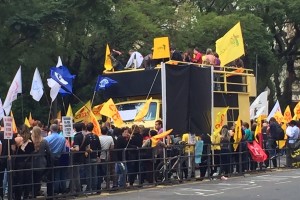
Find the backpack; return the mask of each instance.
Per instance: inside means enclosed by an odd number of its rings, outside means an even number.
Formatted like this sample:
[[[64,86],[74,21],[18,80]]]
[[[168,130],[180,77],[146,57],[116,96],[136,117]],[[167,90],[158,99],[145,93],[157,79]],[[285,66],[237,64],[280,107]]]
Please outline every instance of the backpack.
[[[275,138],[273,139],[279,140],[283,140],[284,139],[284,135],[285,135],[284,131],[280,125],[278,124],[276,125],[276,129]]]

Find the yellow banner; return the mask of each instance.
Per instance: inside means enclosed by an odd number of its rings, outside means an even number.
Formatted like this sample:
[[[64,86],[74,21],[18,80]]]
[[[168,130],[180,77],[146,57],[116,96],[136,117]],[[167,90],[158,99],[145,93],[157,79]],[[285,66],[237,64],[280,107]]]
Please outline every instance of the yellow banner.
[[[294,109],[294,114],[295,120],[300,119],[300,102],[298,102]]]
[[[113,68],[111,59],[110,55],[110,53],[111,55],[110,50],[108,43],[106,46],[105,61],[104,66],[106,70],[112,70]]]
[[[280,123],[284,122],[284,118],[281,112],[282,111],[276,111],[274,115],[274,117],[279,124],[282,124]]]
[[[69,104],[68,109],[66,115],[66,116],[74,118],[73,117],[73,113],[72,109],[71,104]]]
[[[25,117],[24,124],[28,127],[30,128],[31,126],[27,117]]]
[[[242,128],[241,123],[240,116],[239,116],[235,124],[234,140],[234,144],[233,145],[234,151],[236,151],[240,141],[241,141],[242,137],[242,130],[241,130]]]
[[[94,106],[92,110],[92,111],[95,116],[97,120],[100,120],[102,117],[100,113],[101,110],[103,106],[103,104],[99,104],[101,105]]]
[[[76,112],[74,116],[74,122],[79,122],[81,121],[88,122],[90,117],[89,118],[90,114],[91,108],[91,103],[89,100],[85,105]]]
[[[260,115],[257,119],[257,124],[254,135],[254,139],[258,142],[257,135],[262,133],[262,122],[261,124],[262,120],[262,115]]]
[[[98,121],[92,111],[90,114],[90,122],[93,123],[94,127],[93,129],[93,133],[97,135],[98,136],[102,135],[101,134],[101,130],[100,125]]]
[[[147,114],[149,110],[150,103],[152,102],[152,96],[151,98],[147,100],[136,116],[134,120],[136,122],[141,122]]]
[[[282,117],[284,117],[284,121],[287,123],[288,123],[292,120],[292,116],[291,111],[289,105],[288,105],[285,110],[284,112],[284,116]]]
[[[103,107],[99,113],[110,118],[113,120],[114,124],[116,127],[120,128],[122,127],[124,123],[114,103],[112,99],[110,99],[105,103],[104,103]]]
[[[17,127],[15,121],[14,116],[12,111],[11,110],[10,116],[11,116],[13,121],[12,124],[13,133],[18,133]]]
[[[151,138],[151,144],[152,142],[151,147],[155,147],[157,145],[158,141],[164,138],[170,134],[173,130],[174,129],[170,129],[170,130],[164,132],[160,134],[156,135]]]
[[[214,130],[214,134],[219,134],[220,130],[221,132],[222,127],[224,124],[225,120],[225,116],[227,113],[229,107],[227,107],[225,108],[219,112],[218,113],[215,119]]]
[[[216,51],[219,55],[219,59],[221,60],[222,67],[223,66],[240,57],[245,54],[244,47],[244,43],[241,28],[240,22],[239,22],[222,37],[216,41]]]
[[[159,38],[154,38],[154,39],[153,59],[157,59],[168,58],[169,60],[170,56],[170,52],[169,39],[168,37],[161,37]]]

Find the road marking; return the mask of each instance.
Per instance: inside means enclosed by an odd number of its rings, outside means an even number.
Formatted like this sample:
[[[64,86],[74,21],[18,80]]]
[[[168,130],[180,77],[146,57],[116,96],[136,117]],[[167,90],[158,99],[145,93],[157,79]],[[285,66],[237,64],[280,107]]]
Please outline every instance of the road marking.
[[[284,182],[279,182],[274,184],[283,184],[293,182],[291,181],[286,181]]]
[[[263,186],[258,186],[260,185],[252,187],[247,188],[243,188],[244,190],[248,190],[262,187]]]

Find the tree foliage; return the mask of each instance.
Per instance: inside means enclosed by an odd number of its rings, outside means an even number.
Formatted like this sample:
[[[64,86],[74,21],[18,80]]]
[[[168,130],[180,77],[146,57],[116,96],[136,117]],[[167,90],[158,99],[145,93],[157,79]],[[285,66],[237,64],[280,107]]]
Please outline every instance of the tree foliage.
[[[246,54],[243,58],[247,68],[252,68],[258,75],[258,92],[262,91],[267,85],[285,105],[291,104],[291,83],[298,78],[295,72],[295,63],[299,58],[300,30],[300,15],[297,11],[300,7],[300,0],[239,0],[225,0],[221,1],[209,0],[129,0],[125,1],[117,0],[50,0],[46,1],[36,0],[2,0],[0,4],[0,85],[0,94],[3,101],[12,80],[19,66],[22,65],[23,89],[22,97],[13,103],[13,109],[18,123],[22,123],[24,116],[30,112],[46,121],[49,109],[49,89],[46,84],[46,80],[49,76],[49,68],[56,64],[58,55],[62,57],[64,63],[76,77],[74,84],[74,93],[84,101],[91,99],[97,75],[102,73],[103,69],[105,45],[108,43],[111,47],[122,51],[125,56],[128,49],[137,48],[144,55],[149,53],[153,44],[153,38],[161,36],[169,36],[172,44],[180,50],[185,51],[196,46],[204,51],[208,48],[214,48],[216,40],[226,33],[229,29],[239,21],[242,25]],[[38,103],[33,101],[29,93],[33,73],[36,67],[40,69],[45,89],[45,97]],[[284,89],[280,89],[280,73],[285,63],[287,67],[288,76],[284,83]],[[64,105],[76,104],[74,110],[82,104],[77,98],[69,96],[64,98]],[[64,111],[62,98],[58,97],[58,109]],[[97,104],[103,100],[99,94],[96,99]],[[274,82],[269,81],[274,74]]]

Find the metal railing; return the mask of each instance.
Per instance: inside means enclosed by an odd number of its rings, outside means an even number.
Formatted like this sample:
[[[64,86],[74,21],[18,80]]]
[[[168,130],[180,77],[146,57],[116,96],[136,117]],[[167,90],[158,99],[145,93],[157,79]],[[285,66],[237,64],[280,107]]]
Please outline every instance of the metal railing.
[[[262,163],[257,163],[252,160],[248,150],[245,146],[247,142],[241,142],[237,151],[211,150],[211,145],[204,144],[204,151],[207,154],[201,154],[202,162],[197,164],[195,162],[195,155],[197,151],[187,151],[186,147],[189,146],[194,150],[195,145],[174,145],[165,149],[149,148],[127,149],[118,149],[103,151],[108,158],[100,161],[89,156],[85,157],[83,152],[66,152],[59,158],[53,158],[46,168],[35,167],[35,160],[42,155],[35,155],[37,154],[4,156],[0,158],[1,161],[0,182],[5,175],[4,185],[0,189],[6,194],[6,199],[19,199],[21,195],[25,198],[34,199],[43,196],[49,198],[99,194],[103,191],[122,190],[126,190],[130,188],[149,186],[154,186],[160,184],[174,184],[193,179],[193,180],[212,179],[219,178],[223,175],[229,176],[238,176],[250,173],[286,167],[285,154],[287,148],[279,149],[269,148],[265,148],[265,152],[268,153],[275,150],[277,156],[268,159]],[[79,155],[83,158],[81,163],[74,159],[74,155]],[[166,158],[163,157],[162,151],[166,151]]]

